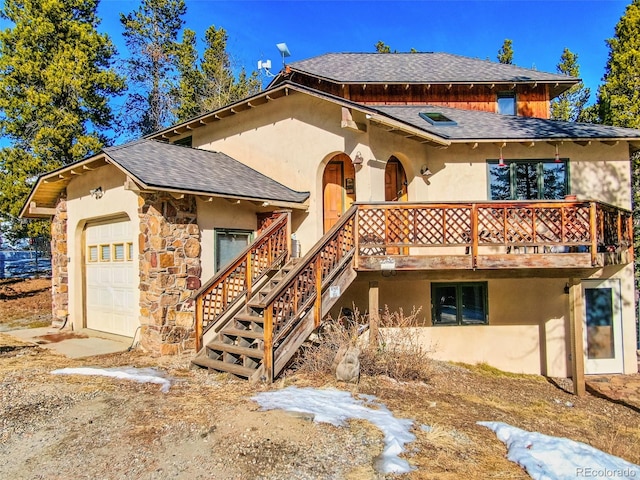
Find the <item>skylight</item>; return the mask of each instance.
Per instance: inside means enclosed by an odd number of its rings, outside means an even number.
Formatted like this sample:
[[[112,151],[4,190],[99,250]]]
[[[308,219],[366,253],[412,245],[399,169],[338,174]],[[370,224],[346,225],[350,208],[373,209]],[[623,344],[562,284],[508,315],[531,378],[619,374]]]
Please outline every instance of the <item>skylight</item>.
[[[420,112],[419,114],[421,118],[425,120],[429,123],[436,126],[456,126],[458,123],[452,120],[443,114],[439,112]]]

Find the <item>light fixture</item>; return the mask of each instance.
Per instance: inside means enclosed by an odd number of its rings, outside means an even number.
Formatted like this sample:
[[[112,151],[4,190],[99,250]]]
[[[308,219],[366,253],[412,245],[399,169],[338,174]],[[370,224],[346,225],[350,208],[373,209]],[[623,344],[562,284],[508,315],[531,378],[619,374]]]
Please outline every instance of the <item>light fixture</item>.
[[[422,166],[420,170],[420,174],[424,177],[427,177],[432,175],[432,173],[429,169],[427,165],[426,164]]]
[[[358,151],[355,156],[352,160],[352,164],[355,165],[361,165],[363,162],[363,157],[360,151]]]
[[[561,163],[561,158],[560,160],[559,153],[558,145],[556,142],[555,147],[555,163]]]
[[[394,259],[388,257],[381,260],[380,263],[380,267],[381,273],[383,277],[389,277],[396,274],[395,270],[396,268],[396,264]]]
[[[568,295],[570,292],[570,287],[569,283],[566,283],[566,284],[563,291],[565,292],[563,293]]]
[[[103,197],[104,193],[101,186],[98,187],[90,190],[90,196],[95,197],[93,198],[99,199]]]
[[[503,145],[500,145],[499,149],[500,149],[499,161],[498,165],[499,167],[503,167],[507,165],[506,164],[504,161],[503,152],[502,154]]]

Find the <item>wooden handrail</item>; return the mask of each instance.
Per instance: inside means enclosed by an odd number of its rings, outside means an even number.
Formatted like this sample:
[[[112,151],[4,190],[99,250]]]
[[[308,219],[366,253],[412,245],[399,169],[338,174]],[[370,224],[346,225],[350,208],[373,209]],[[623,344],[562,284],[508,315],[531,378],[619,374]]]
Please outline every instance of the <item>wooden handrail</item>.
[[[289,258],[290,252],[290,214],[286,212],[280,214],[263,232],[234,259],[202,286],[194,295],[196,302],[196,348],[200,351],[203,334],[214,324],[243,296],[250,297],[253,285],[276,264]],[[209,315],[207,327],[204,326],[205,316],[205,297],[212,294],[214,291],[221,301],[216,305],[217,300],[213,298],[209,299]],[[235,288],[230,297],[228,288],[231,280],[235,282],[231,286]],[[259,268],[254,268],[253,261],[256,255],[256,259]],[[272,244],[279,239],[278,245]],[[212,305],[215,312],[211,315]],[[215,291],[221,286],[221,292]]]

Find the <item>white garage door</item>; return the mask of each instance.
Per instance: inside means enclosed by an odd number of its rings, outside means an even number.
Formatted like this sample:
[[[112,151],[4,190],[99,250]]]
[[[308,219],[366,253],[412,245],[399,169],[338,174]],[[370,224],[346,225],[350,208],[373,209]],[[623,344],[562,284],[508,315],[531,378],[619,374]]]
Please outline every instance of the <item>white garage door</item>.
[[[136,303],[136,293],[138,286],[137,259],[134,254],[132,226],[130,220],[121,220],[87,226],[85,234],[86,291],[86,328],[132,337],[138,325],[138,309]]]

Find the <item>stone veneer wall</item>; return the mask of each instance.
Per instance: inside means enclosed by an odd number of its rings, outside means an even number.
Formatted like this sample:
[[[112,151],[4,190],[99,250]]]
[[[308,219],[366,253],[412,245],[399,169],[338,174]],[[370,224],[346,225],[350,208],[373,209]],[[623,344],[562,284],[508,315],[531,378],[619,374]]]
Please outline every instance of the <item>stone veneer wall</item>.
[[[195,348],[195,317],[194,304],[191,298],[195,290],[200,288],[201,265],[200,260],[201,249],[199,228],[197,224],[197,210],[195,197],[190,194],[178,199],[163,193],[141,193],[139,199],[140,232],[139,237],[140,285],[140,306],[141,344],[142,348],[154,354],[165,355]]]
[[[52,279],[52,312],[54,320],[63,318],[68,312],[69,297],[68,296],[68,263],[67,240],[67,202],[65,197],[61,195],[56,205],[56,212],[51,221],[51,245]]]

